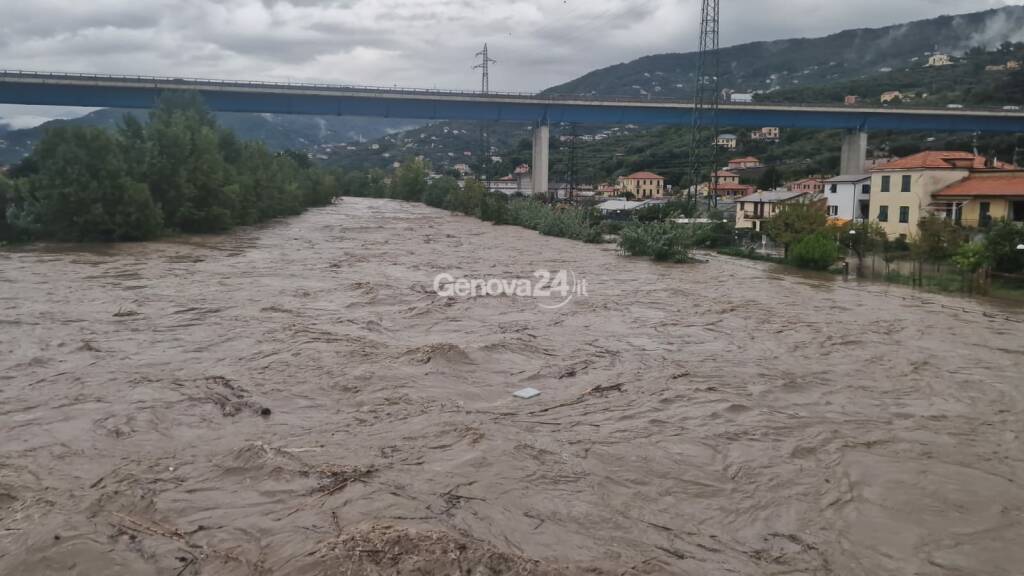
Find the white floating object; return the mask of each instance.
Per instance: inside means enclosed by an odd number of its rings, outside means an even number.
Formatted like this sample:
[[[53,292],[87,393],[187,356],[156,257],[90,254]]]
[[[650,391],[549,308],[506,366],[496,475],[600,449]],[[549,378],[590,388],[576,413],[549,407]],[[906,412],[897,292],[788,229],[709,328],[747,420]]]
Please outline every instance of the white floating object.
[[[533,388],[525,388],[514,393],[515,397],[523,399],[531,399],[537,397],[542,393],[540,391]]]

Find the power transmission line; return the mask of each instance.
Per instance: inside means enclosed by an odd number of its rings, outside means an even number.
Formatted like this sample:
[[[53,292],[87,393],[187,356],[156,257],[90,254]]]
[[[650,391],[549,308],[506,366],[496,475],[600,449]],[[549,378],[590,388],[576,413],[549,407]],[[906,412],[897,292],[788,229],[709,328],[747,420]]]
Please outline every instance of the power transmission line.
[[[718,169],[718,147],[716,142],[718,134],[718,114],[721,95],[719,78],[720,72],[719,36],[720,30],[720,0],[702,0],[698,57],[690,151],[690,168],[691,201],[696,199],[696,187],[706,175],[710,184],[709,193],[709,207],[717,202],[716,195],[717,182],[715,176]]]
[[[489,65],[498,63],[489,57],[489,51],[487,43],[485,43],[483,49],[474,56],[482,58],[481,63],[473,66],[473,69],[481,69],[481,94],[489,94]],[[480,166],[482,171],[486,173],[488,167],[489,169],[490,147],[489,132],[487,123],[483,121],[480,125]]]
[[[489,57],[489,51],[487,43],[485,43],[482,51],[476,53],[475,57],[482,57],[481,63],[473,66],[473,69],[481,69],[482,73],[481,84],[481,91],[484,95],[489,93],[489,65],[498,63]]]

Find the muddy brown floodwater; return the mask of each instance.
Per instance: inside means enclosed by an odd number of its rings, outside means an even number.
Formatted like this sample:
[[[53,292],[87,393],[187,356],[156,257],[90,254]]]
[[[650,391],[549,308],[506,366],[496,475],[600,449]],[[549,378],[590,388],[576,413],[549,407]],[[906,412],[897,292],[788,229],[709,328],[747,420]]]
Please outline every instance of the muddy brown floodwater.
[[[666,574],[1019,575],[1024,566],[1023,312],[988,303],[919,294],[906,289],[786,275],[768,265],[714,256],[706,264],[664,265],[618,256],[613,246],[591,246],[392,201],[350,199],[299,217],[225,235],[98,247],[47,245],[0,250],[0,575]],[[589,295],[555,311],[523,297],[443,298],[433,293],[433,277],[442,272],[473,278],[527,278],[540,269],[569,269],[587,281]],[[511,393],[529,385],[543,394],[519,401]]]

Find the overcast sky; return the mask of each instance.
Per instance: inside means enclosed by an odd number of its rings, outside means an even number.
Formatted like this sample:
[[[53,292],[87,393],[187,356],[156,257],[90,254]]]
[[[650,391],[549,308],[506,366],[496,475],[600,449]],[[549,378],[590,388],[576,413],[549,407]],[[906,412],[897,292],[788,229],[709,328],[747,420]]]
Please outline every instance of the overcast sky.
[[[591,70],[655,53],[692,51],[695,47],[700,0],[8,0],[0,0],[0,68],[248,79],[289,80],[447,88],[479,87],[479,73],[471,69],[475,53],[488,41],[493,59],[492,90],[537,90],[567,81]],[[1002,0],[722,0],[722,44],[783,38],[820,36],[850,28],[873,27],[1024,2]],[[21,128],[55,116],[80,115],[80,110],[0,106],[0,117]]]

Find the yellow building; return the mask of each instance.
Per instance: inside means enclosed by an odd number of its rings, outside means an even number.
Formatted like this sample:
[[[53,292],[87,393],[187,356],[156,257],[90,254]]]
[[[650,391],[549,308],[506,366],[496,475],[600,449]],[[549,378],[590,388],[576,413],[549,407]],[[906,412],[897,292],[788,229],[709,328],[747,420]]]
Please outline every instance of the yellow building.
[[[942,214],[960,224],[971,227],[984,227],[996,220],[1003,219],[1024,224],[1024,171],[993,171],[975,172],[965,179],[953,184],[934,194],[933,211]]]
[[[638,172],[620,179],[620,190],[623,194],[627,193],[632,194],[634,198],[641,199],[647,199],[664,196],[665,184],[664,178],[656,174],[649,172]]]
[[[910,237],[918,233],[918,222],[933,210],[935,202],[933,195],[966,178],[974,171],[1004,171],[1010,166],[1002,163],[997,166],[986,167],[986,158],[967,152],[926,151],[885,164],[872,170],[870,210],[870,218],[881,225],[889,237]]]

